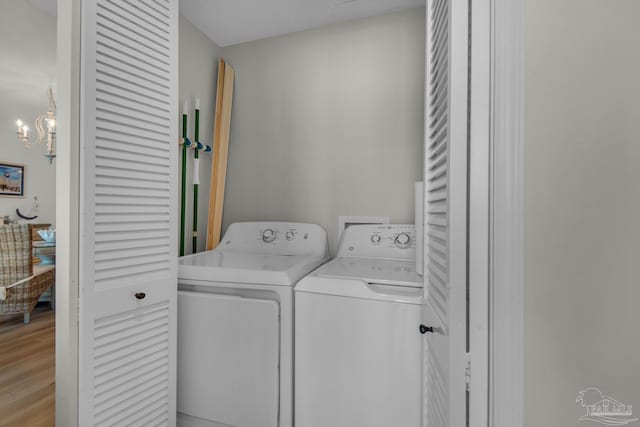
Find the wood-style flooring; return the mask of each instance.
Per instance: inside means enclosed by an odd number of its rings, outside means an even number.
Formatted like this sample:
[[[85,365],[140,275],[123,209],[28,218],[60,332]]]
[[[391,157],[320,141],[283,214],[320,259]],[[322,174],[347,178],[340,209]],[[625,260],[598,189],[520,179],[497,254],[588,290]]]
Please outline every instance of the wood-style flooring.
[[[48,304],[40,305],[32,313],[30,324],[24,326],[23,315],[0,315],[0,427],[42,427],[55,426],[55,334],[54,311],[49,308]]]

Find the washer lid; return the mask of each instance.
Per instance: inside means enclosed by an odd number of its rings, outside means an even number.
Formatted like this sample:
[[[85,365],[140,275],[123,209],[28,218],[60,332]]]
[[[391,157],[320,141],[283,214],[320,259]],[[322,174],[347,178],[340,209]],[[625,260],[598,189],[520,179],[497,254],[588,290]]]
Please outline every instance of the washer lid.
[[[422,304],[423,293],[421,288],[394,285],[372,284],[362,280],[332,277],[323,277],[312,274],[303,278],[295,287],[295,291],[298,295],[303,293],[324,295],[336,297],[343,297],[364,300],[420,305]]]
[[[324,256],[318,255],[280,255],[216,249],[179,258],[178,273],[178,278],[184,280],[196,280],[235,283],[275,285],[280,286],[291,286],[307,274],[325,262]]]
[[[415,265],[415,261],[377,259],[350,257],[341,257],[335,259],[317,270],[314,274],[319,277],[330,278],[336,278],[355,279],[372,284],[423,288],[423,278],[416,274]]]

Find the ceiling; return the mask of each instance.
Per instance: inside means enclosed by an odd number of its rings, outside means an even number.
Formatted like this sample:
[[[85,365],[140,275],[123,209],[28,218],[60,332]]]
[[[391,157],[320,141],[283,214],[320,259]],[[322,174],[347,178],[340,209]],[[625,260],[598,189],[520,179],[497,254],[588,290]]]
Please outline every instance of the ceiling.
[[[272,37],[346,21],[425,5],[425,0],[180,0],[180,13],[218,45],[223,47],[250,41]],[[56,14],[56,0],[28,0],[32,5],[53,16]]]
[[[25,120],[34,112],[47,111],[47,90],[50,85],[55,89],[56,63],[56,19],[34,6],[31,1],[4,1],[0,2],[0,52],[2,52],[2,67],[0,71],[0,120],[10,119],[11,124],[16,118],[21,117]]]
[[[218,45],[222,47],[324,26],[359,18],[378,15],[398,10],[425,5],[425,0],[180,0],[180,13]]]

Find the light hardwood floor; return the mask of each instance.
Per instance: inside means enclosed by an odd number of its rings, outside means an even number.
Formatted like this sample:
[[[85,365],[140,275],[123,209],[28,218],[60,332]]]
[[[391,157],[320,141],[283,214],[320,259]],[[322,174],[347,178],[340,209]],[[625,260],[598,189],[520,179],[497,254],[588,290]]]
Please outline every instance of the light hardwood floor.
[[[37,307],[32,313],[30,325],[23,325],[23,315],[0,315],[0,427],[39,427],[54,426],[55,398],[55,334],[54,311],[46,305]]]

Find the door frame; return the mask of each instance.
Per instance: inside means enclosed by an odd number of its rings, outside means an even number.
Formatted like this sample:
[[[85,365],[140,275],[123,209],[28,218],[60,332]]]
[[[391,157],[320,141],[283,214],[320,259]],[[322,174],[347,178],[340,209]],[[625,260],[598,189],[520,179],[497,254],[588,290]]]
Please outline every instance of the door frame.
[[[56,163],[56,226],[57,230],[56,265],[56,311],[55,316],[56,330],[55,334],[56,350],[55,422],[58,426],[78,427],[78,399],[79,301],[79,235],[80,151],[80,87],[81,71],[80,60],[81,0],[57,0],[57,74],[58,78],[57,133],[58,141]]]
[[[523,272],[524,250],[524,0],[469,0],[472,18],[471,37],[469,180],[469,293],[470,373],[469,426],[522,427],[524,422],[523,413],[523,339],[524,281]]]
[[[491,0],[490,107],[489,135],[490,145],[488,170],[489,174],[489,290],[488,320],[489,324],[489,355],[488,378],[489,388],[488,425],[494,427],[522,427],[524,422],[523,414],[524,298],[524,164],[524,0]]]
[[[489,169],[490,159],[490,145],[491,55],[491,0],[470,0],[470,8],[471,22],[470,35],[469,118],[468,148],[469,152],[468,177],[468,305],[468,334],[469,398],[467,412],[470,427],[488,427],[489,388],[489,271],[490,211],[489,207],[490,179]]]

